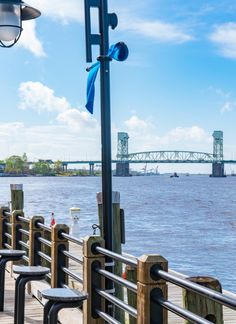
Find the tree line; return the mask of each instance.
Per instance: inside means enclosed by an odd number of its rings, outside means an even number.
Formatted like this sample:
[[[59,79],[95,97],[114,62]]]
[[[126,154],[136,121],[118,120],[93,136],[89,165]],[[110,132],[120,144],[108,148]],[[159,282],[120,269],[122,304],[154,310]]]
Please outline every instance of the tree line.
[[[82,169],[84,170],[74,170],[64,171],[62,161],[58,160],[54,162],[50,160],[39,160],[31,164],[28,163],[28,158],[25,152],[22,156],[14,155],[10,156],[5,160],[0,161],[0,163],[2,166],[1,173],[8,175],[17,175],[15,176],[24,175],[31,175],[36,176],[38,175],[43,176],[66,175],[79,175],[83,176],[88,175],[88,170]]]

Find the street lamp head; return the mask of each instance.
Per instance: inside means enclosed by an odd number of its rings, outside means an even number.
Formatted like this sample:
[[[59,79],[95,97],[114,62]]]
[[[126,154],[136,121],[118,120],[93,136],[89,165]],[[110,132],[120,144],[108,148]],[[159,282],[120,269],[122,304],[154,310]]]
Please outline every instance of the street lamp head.
[[[17,42],[20,37],[22,30],[23,30],[22,25],[22,21],[25,20],[35,19],[41,15],[40,11],[26,4],[20,0],[0,0],[0,47],[11,47]]]

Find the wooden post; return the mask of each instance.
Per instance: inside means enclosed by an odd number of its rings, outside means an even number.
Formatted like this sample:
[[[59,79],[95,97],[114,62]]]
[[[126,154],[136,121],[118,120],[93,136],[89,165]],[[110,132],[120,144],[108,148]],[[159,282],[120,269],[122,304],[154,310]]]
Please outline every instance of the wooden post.
[[[151,276],[151,271],[152,267],[157,266],[164,270],[164,271],[168,271],[168,263],[166,259],[159,255],[143,255],[138,259],[137,278],[137,311],[138,315],[137,320],[137,324],[168,324],[167,310],[162,307],[156,303],[152,302],[151,297],[151,293],[156,289],[160,290],[161,294],[164,299],[167,299],[167,285],[165,281],[161,279],[157,280]]]
[[[224,324],[223,317],[223,309],[222,305],[211,300],[194,292],[183,289],[183,303],[186,309],[216,324]],[[216,291],[222,292],[222,288],[220,283],[217,279],[210,277],[206,277],[200,276],[198,277],[191,277],[187,279],[193,282]],[[190,324],[190,321],[185,321],[186,324]]]
[[[83,253],[84,257],[83,268],[83,288],[88,294],[88,299],[84,302],[83,307],[83,324],[104,324],[105,322],[103,319],[99,318],[95,312],[95,308],[104,311],[105,306],[104,300],[93,290],[94,286],[101,289],[105,289],[105,282],[104,278],[100,275],[93,271],[93,267],[97,265],[104,269],[105,259],[103,255],[96,253],[92,248],[97,245],[102,247],[106,247],[104,241],[101,237],[97,236],[92,236],[84,238]]]
[[[137,269],[129,265],[128,264],[125,268],[126,278],[127,280],[136,284],[137,282]],[[127,294],[128,304],[136,309],[137,307],[137,294],[133,292],[128,289],[127,290]],[[133,316],[129,315],[129,324],[136,324],[136,320]]]
[[[121,228],[120,205],[120,193],[118,192],[112,192],[112,196],[113,218],[113,251],[119,254],[122,254],[122,248],[121,243],[122,237],[121,232]],[[103,236],[103,231],[102,208],[102,193],[100,192],[98,193],[97,194],[97,198],[99,217],[99,222],[102,238]],[[123,301],[124,299],[124,290],[122,286],[118,284],[115,283],[114,286],[115,290],[115,294],[114,295],[118,298]],[[118,307],[115,307],[115,319],[116,319],[122,323],[126,322],[125,321],[125,314],[123,310]],[[122,277],[122,264],[119,262],[115,261],[114,264],[114,273],[119,276]]]
[[[61,224],[57,224],[53,226],[52,227],[52,239],[51,256],[52,260],[51,267],[51,287],[53,288],[62,287],[65,283],[67,286],[68,282],[68,275],[63,272],[62,267],[64,267],[68,268],[69,263],[67,257],[61,252],[64,250],[68,251],[69,249],[69,244],[68,240],[61,236],[62,231],[63,232],[69,235],[69,228],[67,225]]]
[[[23,210],[24,208],[24,199],[23,188],[23,184],[12,184],[10,185],[11,193],[11,204],[12,208],[11,209],[12,211],[17,210]]]
[[[10,209],[7,207],[0,207],[0,249],[4,249],[5,247],[4,245],[6,241],[6,239],[3,234],[6,230],[6,228],[4,224],[5,220],[6,220],[6,216],[4,216],[4,212],[7,211],[5,212],[10,212]]]
[[[34,216],[30,219],[29,234],[29,265],[32,266],[40,265],[41,263],[41,259],[39,255],[38,256],[37,251],[41,251],[41,242],[39,242],[38,237],[42,237],[43,233],[43,229],[40,228],[40,227],[36,224],[40,222],[40,223],[44,224],[44,218],[41,216]]]

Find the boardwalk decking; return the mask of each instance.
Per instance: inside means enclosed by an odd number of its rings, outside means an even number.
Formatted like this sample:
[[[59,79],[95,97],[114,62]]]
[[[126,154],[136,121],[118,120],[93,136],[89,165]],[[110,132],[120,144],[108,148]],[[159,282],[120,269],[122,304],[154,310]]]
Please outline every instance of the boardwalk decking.
[[[15,281],[7,271],[6,273],[5,303],[5,309],[3,313],[0,313],[0,324],[13,324],[14,320],[14,297]],[[43,312],[43,306],[37,299],[27,294],[26,293],[25,313],[25,324],[42,324]],[[81,312],[76,309],[72,310],[64,310],[60,312],[60,320],[61,324],[83,324]],[[169,300],[174,303],[182,307],[182,289],[171,284],[169,284]],[[236,311],[224,308],[224,324],[236,324]],[[169,324],[183,324],[184,320],[169,312]],[[82,270],[78,270],[78,266],[72,262],[70,264],[71,269],[76,269],[79,274]],[[40,290],[41,284],[36,284],[33,289],[36,291]],[[74,247],[72,249],[74,254],[75,252]],[[228,294],[232,296],[232,294],[228,292]]]

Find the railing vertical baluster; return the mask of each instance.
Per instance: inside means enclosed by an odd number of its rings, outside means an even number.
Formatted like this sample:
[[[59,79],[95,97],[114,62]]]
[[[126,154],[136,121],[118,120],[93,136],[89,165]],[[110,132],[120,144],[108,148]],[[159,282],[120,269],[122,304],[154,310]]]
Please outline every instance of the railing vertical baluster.
[[[166,259],[159,255],[143,255],[138,259],[137,278],[137,309],[138,315],[137,320],[137,324],[147,324],[151,323],[162,324],[168,324],[167,310],[162,308],[161,306],[153,302],[152,301],[151,295],[154,289],[159,291],[163,298],[167,299],[167,285],[165,281],[161,279],[153,277],[151,273],[152,267],[157,266],[166,271],[168,271],[168,263]]]
[[[38,237],[41,237],[43,234],[43,229],[42,229],[36,224],[39,223],[44,223],[44,218],[41,216],[34,216],[30,219],[29,234],[29,265],[31,266],[40,265],[41,263],[40,257],[37,253],[37,251],[41,251],[41,244],[38,240]]]
[[[62,270],[62,266],[68,268],[69,263],[67,257],[61,252],[64,250],[68,251],[69,249],[69,244],[68,239],[65,238],[60,235],[62,232],[68,234],[69,234],[69,228],[67,225],[61,224],[57,224],[53,226],[52,227],[52,241],[51,254],[52,258],[51,271],[51,284],[52,288],[60,287],[64,284],[68,285],[68,275]]]
[[[104,290],[105,285],[105,281],[103,277],[96,273],[93,269],[98,266],[104,269],[105,261],[105,257],[102,255],[97,253],[94,248],[98,246],[104,247],[105,245],[104,241],[101,237],[97,236],[91,236],[84,239],[83,252],[84,257],[83,270],[83,290],[88,293],[88,299],[84,302],[83,307],[83,320],[84,324],[101,324],[105,323],[103,319],[99,318],[96,313],[96,309],[104,311],[105,304],[101,297],[95,292],[93,288],[96,287]]]
[[[6,230],[5,222],[7,218],[4,214],[4,212],[10,212],[10,209],[8,207],[4,207],[4,206],[0,208],[0,249],[4,249],[5,248],[4,245],[7,241],[6,237],[4,236],[4,232],[5,233],[7,229]]]
[[[126,265],[125,270],[126,275],[126,279],[136,284],[137,282],[137,269],[129,265]],[[137,294],[132,291],[131,292],[128,288],[127,290],[127,296],[128,304],[133,307],[136,308],[137,308]],[[133,316],[129,315],[129,324],[136,324],[136,320]]]
[[[15,210],[12,212],[11,219],[12,226],[11,230],[12,236],[12,241],[11,243],[12,249],[19,250],[21,249],[21,246],[18,241],[22,239],[22,235],[19,231],[20,228],[22,228],[22,221],[18,219],[18,216],[20,216],[24,217],[24,212],[21,210]]]

